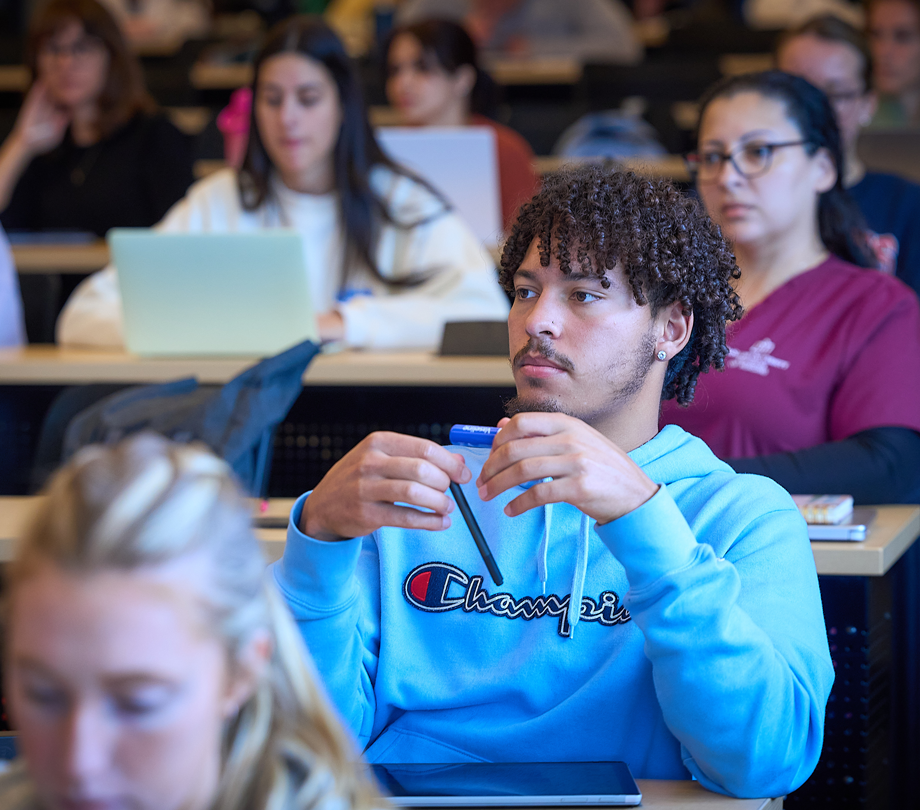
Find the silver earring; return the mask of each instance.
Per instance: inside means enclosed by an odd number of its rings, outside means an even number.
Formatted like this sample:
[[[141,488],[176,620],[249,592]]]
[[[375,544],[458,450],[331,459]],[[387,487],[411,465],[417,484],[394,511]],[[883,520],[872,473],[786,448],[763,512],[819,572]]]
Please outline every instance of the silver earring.
[[[659,361],[663,361],[667,359],[667,355],[665,351],[664,350],[660,350],[657,354],[657,358]]]

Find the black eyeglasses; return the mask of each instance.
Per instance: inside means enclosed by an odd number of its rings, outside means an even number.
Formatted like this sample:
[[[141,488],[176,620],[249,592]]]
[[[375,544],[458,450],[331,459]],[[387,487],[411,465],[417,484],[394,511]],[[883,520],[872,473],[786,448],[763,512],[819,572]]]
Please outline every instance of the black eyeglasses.
[[[777,149],[789,147],[810,145],[811,141],[803,140],[778,143],[766,143],[754,142],[741,145],[730,151],[705,150],[688,154],[685,159],[690,170],[698,180],[705,182],[715,180],[721,173],[726,162],[730,161],[737,172],[745,178],[750,179],[760,176],[768,172],[772,163],[773,154]]]

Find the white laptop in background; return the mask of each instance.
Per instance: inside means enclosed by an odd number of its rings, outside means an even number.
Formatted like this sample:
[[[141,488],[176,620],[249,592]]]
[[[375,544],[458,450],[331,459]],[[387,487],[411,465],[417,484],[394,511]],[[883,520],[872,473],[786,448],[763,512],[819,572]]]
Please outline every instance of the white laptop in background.
[[[207,233],[167,234],[148,229],[114,229],[107,235],[112,257],[117,271],[123,306],[125,339],[128,350],[141,356],[273,356],[307,339],[319,340],[310,294],[300,234],[294,231],[278,229],[256,233]]]
[[[380,127],[376,129],[376,135],[381,147],[387,155],[425,179],[445,196],[485,246],[494,248],[501,240],[502,228],[497,152],[494,131],[489,127]]]

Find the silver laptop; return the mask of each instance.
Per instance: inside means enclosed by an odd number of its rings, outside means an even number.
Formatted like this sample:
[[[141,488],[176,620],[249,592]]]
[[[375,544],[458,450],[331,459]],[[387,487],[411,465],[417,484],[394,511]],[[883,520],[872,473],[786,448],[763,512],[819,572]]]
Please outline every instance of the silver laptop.
[[[123,305],[125,338],[128,350],[141,356],[272,356],[307,339],[319,339],[310,294],[301,238],[295,231],[280,229],[247,234],[227,233],[166,234],[149,229],[112,229],[107,238],[118,275]]]
[[[376,130],[376,135],[383,151],[396,162],[412,170],[443,194],[484,245],[491,247],[499,243],[502,233],[502,224],[495,133],[490,127],[381,127]]]

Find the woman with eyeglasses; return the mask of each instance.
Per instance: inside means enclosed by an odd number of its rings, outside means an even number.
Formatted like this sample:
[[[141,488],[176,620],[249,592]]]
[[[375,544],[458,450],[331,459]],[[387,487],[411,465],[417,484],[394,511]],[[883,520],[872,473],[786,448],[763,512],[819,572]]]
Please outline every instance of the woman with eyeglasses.
[[[50,0],[32,20],[27,43],[27,62],[34,79],[12,131],[0,149],[0,220],[7,230],[80,230],[103,236],[111,226],[153,226],[182,195],[193,180],[190,148],[184,136],[158,112],[144,87],[140,64],[130,52],[112,14],[96,0]]]
[[[920,306],[914,293],[901,282],[872,268],[860,214],[843,189],[844,161],[833,111],[825,95],[803,79],[779,71],[728,78],[711,89],[702,100],[697,152],[690,156],[698,191],[709,213],[734,245],[741,276],[736,286],[746,313],[727,329],[729,352],[724,372],[701,377],[693,404],[685,409],[664,402],[661,418],[699,436],[737,471],[766,474],[795,494],[851,494],[861,503],[917,502],[920,497]]]

